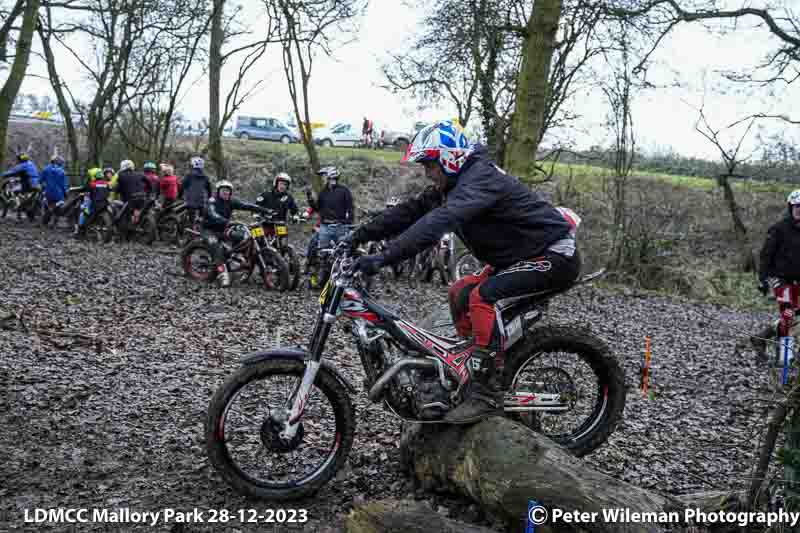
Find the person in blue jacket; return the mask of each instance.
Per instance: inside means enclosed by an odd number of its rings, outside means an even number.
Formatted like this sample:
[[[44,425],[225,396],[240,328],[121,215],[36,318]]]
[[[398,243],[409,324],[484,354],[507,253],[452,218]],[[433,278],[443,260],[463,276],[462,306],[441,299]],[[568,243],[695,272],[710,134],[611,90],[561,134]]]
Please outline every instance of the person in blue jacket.
[[[22,195],[26,195],[18,205],[18,216],[20,210],[27,208],[29,202],[35,198],[35,194],[39,189],[39,174],[36,166],[27,153],[23,152],[17,155],[17,164],[4,173],[0,174],[0,178],[15,177],[19,177],[21,184],[21,190],[19,191]]]
[[[42,172],[40,181],[43,188],[47,207],[42,219],[42,224],[46,225],[50,222],[50,217],[54,215],[58,218],[60,208],[64,205],[66,194],[69,186],[67,177],[64,171],[65,160],[59,156],[54,156],[49,164]]]

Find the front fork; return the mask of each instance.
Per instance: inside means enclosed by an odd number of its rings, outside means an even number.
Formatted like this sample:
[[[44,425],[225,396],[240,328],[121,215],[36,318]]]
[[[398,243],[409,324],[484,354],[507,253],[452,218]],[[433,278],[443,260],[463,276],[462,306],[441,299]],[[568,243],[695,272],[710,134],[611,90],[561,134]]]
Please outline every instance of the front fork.
[[[336,313],[344,291],[343,287],[333,284],[333,293],[327,297],[327,302],[323,303],[318,314],[309,349],[310,357],[305,363],[305,370],[299,386],[295,388],[294,393],[289,399],[291,405],[284,428],[279,434],[282,439],[289,440],[293,438],[298,428],[307,401],[318,371],[321,365],[322,355],[326,342],[336,318]]]
[[[795,314],[794,301],[791,295],[791,291],[796,289],[787,287],[784,294],[778,294],[778,300],[781,316],[778,327],[779,354],[780,360],[779,365],[782,366],[782,381],[783,385],[787,385],[789,381],[789,369],[794,358],[795,340],[792,334],[792,329],[795,319]]]

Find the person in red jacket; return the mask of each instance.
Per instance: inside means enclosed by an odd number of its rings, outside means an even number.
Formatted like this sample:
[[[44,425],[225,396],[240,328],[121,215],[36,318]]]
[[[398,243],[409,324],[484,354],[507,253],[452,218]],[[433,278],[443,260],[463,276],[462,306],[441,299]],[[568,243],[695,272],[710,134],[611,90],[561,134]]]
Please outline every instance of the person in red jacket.
[[[176,201],[178,194],[178,178],[174,173],[174,166],[162,162],[161,167],[161,172],[162,176],[159,183],[160,193],[163,200],[163,207],[167,208]]]

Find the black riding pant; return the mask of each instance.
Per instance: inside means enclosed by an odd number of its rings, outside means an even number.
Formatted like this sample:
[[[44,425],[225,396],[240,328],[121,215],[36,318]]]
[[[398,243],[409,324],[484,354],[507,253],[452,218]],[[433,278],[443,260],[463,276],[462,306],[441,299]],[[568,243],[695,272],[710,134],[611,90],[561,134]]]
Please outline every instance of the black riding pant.
[[[484,348],[502,351],[502,339],[499,333],[497,313],[495,304],[502,299],[554,289],[565,288],[572,284],[580,274],[581,262],[577,249],[571,258],[551,251],[546,251],[542,256],[519,262],[507,268],[495,271],[491,267],[487,267],[478,274],[464,277],[452,284],[449,290],[449,299],[452,318],[459,334],[464,337],[474,336],[477,345]]]

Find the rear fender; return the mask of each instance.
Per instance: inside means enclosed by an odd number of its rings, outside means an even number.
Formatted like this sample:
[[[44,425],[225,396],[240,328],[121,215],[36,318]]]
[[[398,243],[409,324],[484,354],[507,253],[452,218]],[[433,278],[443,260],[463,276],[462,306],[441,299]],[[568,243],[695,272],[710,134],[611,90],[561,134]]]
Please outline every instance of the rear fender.
[[[276,348],[248,354],[242,358],[242,362],[243,366],[250,366],[266,360],[295,360],[303,362],[311,359],[310,353],[305,350],[293,348]],[[351,394],[355,394],[357,390],[338,369],[329,362],[324,360],[321,365],[330,371]]]

